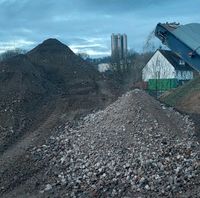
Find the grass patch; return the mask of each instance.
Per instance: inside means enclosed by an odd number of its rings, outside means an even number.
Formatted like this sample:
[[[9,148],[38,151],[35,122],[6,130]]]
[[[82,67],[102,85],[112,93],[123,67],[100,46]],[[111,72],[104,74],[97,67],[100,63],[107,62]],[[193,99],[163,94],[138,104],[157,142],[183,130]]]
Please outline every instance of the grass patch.
[[[200,77],[195,78],[195,79],[188,82],[182,86],[179,87],[175,89],[169,94],[165,96],[161,97],[161,99],[160,100],[171,106],[175,106],[179,104],[186,96],[195,92],[196,92],[200,91]]]

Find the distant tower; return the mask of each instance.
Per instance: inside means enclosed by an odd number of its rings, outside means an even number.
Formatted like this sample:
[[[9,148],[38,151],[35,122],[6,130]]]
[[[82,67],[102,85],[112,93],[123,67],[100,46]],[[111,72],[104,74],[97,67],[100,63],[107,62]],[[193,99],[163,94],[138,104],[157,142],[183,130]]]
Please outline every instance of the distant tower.
[[[125,34],[123,34],[123,57],[126,61],[128,51],[127,48],[127,35]]]
[[[127,54],[127,36],[126,34],[120,35],[122,34],[112,34],[111,37],[111,43],[112,57],[113,61],[117,61],[126,60]]]
[[[114,34],[114,32],[111,36],[111,43],[112,57],[115,57],[117,55],[118,47],[118,42],[117,35]]]

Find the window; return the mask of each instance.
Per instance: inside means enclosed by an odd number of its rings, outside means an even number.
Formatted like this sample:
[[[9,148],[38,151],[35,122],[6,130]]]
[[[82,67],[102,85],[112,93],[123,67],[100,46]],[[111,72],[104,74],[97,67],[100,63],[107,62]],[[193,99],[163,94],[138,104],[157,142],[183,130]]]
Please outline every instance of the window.
[[[179,61],[179,65],[185,65],[185,61],[181,59]]]

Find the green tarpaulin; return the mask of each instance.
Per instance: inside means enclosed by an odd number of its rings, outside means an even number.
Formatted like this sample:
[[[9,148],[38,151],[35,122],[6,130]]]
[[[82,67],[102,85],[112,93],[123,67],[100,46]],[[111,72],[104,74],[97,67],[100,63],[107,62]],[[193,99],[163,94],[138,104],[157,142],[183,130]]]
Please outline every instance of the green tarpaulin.
[[[177,79],[149,79],[148,84],[148,90],[157,91],[155,90],[161,91],[165,91],[169,90],[173,88],[176,88],[178,86],[178,82]]]

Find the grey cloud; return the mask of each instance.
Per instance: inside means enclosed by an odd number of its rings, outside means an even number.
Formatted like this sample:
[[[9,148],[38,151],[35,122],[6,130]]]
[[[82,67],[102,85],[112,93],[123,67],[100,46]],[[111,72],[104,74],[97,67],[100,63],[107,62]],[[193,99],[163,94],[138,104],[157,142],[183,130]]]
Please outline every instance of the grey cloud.
[[[24,40],[30,42],[35,42],[35,45],[48,37],[55,37],[69,45],[79,45],[83,46],[81,49],[97,51],[110,51],[110,36],[112,32],[127,33],[129,45],[137,50],[141,50],[146,37],[155,27],[158,22],[174,21],[178,21],[182,23],[197,22],[200,20],[200,16],[198,15],[200,4],[199,0],[193,0],[192,3],[188,1],[174,0],[160,1],[162,0],[76,0],[61,0],[57,1],[53,0],[44,1],[38,0],[0,0],[0,37],[2,41],[7,42]],[[104,47],[104,49],[99,48],[99,45]],[[96,46],[90,47],[94,44],[98,44]]]

